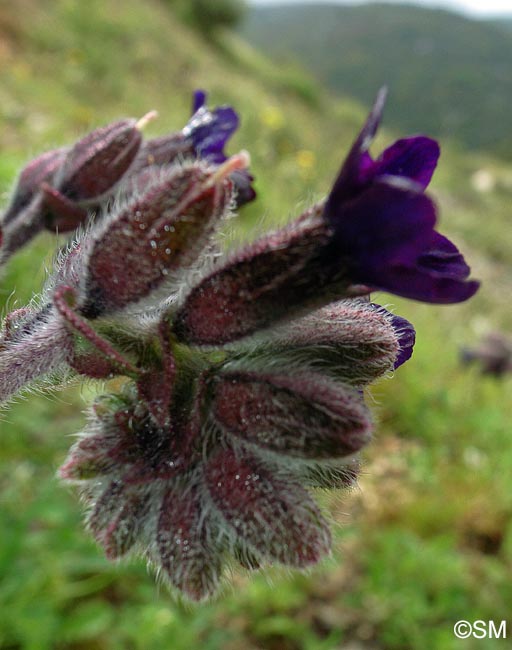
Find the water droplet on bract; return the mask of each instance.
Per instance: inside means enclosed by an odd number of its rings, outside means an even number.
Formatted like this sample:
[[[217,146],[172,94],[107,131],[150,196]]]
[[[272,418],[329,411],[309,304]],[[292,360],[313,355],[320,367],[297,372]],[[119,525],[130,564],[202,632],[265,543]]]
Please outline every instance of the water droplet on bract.
[[[152,249],[156,250],[155,249],[157,248],[157,244],[155,240],[151,240],[150,244]]]

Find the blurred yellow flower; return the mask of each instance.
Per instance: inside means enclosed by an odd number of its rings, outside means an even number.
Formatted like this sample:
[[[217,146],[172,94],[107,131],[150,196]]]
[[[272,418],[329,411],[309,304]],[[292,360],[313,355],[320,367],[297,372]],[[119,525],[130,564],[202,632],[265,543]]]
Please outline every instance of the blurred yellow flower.
[[[263,124],[273,130],[277,130],[283,127],[285,121],[283,112],[277,107],[273,105],[268,105],[261,111],[261,120]]]
[[[302,149],[296,152],[296,160],[298,165],[301,170],[308,170],[315,166],[316,160],[316,156],[314,152],[306,149]]]
[[[29,64],[24,62],[19,61],[14,64],[11,69],[13,75],[17,81],[25,81],[29,79],[32,75],[32,70]]]

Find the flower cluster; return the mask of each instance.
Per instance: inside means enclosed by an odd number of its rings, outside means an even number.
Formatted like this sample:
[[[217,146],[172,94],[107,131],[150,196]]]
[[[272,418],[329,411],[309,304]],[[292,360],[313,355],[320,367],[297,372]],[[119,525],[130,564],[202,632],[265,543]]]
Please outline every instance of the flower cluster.
[[[339,488],[354,485],[358,471],[358,451],[371,440],[372,420],[364,401],[364,387],[409,359],[416,335],[410,322],[369,301],[369,293],[377,288],[426,302],[451,303],[467,299],[479,288],[457,248],[436,230],[436,207],[425,191],[440,155],[436,142],[421,135],[397,141],[374,161],[368,151],[385,103],[382,92],[326,198],[288,224],[233,253],[219,253],[214,235],[233,209],[254,198],[247,152],[226,156],[223,149],[239,120],[229,106],[209,111],[198,91],[190,123],[178,134],[141,142],[141,121],[125,120],[93,132],[71,148],[44,153],[22,170],[12,201],[2,219],[4,260],[42,227],[69,231],[85,223],[62,253],[39,301],[6,316],[0,340],[0,402],[47,375],[105,380],[123,375],[118,392],[97,398],[89,412],[88,423],[59,472],[63,479],[78,485],[86,504],[88,528],[111,560],[134,551],[147,557],[176,589],[192,600],[204,599],[216,591],[225,565],[236,561],[249,570],[269,561],[302,568],[318,561],[330,548],[329,524],[307,488]]]

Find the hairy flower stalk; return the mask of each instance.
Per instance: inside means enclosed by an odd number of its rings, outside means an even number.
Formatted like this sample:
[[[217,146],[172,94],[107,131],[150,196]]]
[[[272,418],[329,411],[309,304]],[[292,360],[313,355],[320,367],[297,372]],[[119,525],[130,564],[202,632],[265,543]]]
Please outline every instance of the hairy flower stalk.
[[[216,232],[235,207],[254,197],[246,152],[227,157],[223,147],[239,122],[232,108],[206,109],[204,92],[195,94],[192,119],[181,132],[142,143],[131,122],[121,122],[89,135],[71,150],[38,159],[20,177],[18,196],[4,216],[4,225],[15,219],[12,205],[23,208],[39,197],[58,219],[74,219],[74,205],[89,215],[120,180],[120,202],[105,201],[102,218],[94,221],[62,255],[38,305],[7,315],[0,345],[0,401],[4,401],[49,371],[65,369],[66,375],[106,380],[117,375],[126,377],[119,392],[100,396],[89,409],[88,423],[59,471],[61,478],[78,486],[87,507],[87,527],[112,561],[131,553],[143,554],[172,586],[193,601],[207,598],[217,591],[225,567],[237,563],[249,570],[274,562],[303,569],[329,553],[331,541],[327,519],[309,491],[313,488],[347,488],[355,483],[359,469],[358,453],[370,441],[374,422],[364,400],[364,388],[404,363],[412,355],[415,333],[410,322],[369,301],[369,293],[376,288],[428,302],[453,303],[469,298],[478,287],[456,246],[436,231],[436,207],[425,191],[440,154],[436,142],[422,136],[397,141],[375,160],[367,153],[384,105],[382,92],[326,198],[283,228],[267,234],[238,251],[216,255]]]
[[[0,342],[0,391],[1,401],[6,401],[32,382],[49,374],[63,370],[72,348],[72,343],[68,333],[63,324],[53,311],[49,311],[36,319],[23,314],[6,320]]]

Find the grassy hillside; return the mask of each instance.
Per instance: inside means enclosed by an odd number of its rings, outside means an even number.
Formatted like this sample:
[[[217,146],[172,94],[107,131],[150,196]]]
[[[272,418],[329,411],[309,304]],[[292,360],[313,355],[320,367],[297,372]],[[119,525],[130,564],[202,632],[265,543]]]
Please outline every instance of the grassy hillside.
[[[456,13],[404,5],[374,4],[359,6],[319,5],[304,5],[260,7],[252,7],[242,27],[242,34],[251,42],[279,60],[290,58],[296,59],[333,90],[342,94],[350,94],[364,101],[369,101],[377,85],[386,82],[393,92],[390,101],[390,123],[413,132],[424,130],[443,137],[456,138],[472,149],[491,150],[512,160],[512,138],[509,106],[512,100],[512,79],[509,73],[512,63],[512,34],[498,24],[470,19]]]
[[[508,14],[501,17],[494,18],[489,20],[490,23],[501,28],[509,31],[512,30],[512,17]]]
[[[428,307],[380,295],[375,300],[393,304],[418,327],[418,345],[411,363],[373,390],[371,402],[380,425],[374,442],[369,446],[360,489],[349,495],[319,495],[337,523],[335,556],[306,575],[273,570],[254,576],[237,573],[216,602],[193,609],[176,602],[155,584],[142,563],[109,565],[82,528],[77,498],[59,485],[54,475],[83,420],[81,411],[92,388],[22,401],[0,419],[0,649],[5,650],[338,650],[422,650],[459,648],[451,629],[458,618],[500,621],[510,615],[512,564],[512,499],[509,481],[512,452],[508,410],[512,381],[496,382],[458,365],[458,347],[492,328],[512,329],[512,315],[508,298],[512,290],[512,241],[509,235],[512,170],[483,154],[475,158],[447,147],[432,190],[440,201],[444,228],[465,251],[484,287],[472,303],[451,307]],[[365,109],[349,100],[332,99],[296,68],[276,68],[232,34],[224,34],[215,46],[180,24],[160,1],[94,0],[85,4],[68,0],[21,0],[16,4],[0,0],[0,189],[5,199],[17,166],[42,149],[72,140],[88,129],[122,115],[140,115],[155,107],[161,118],[148,131],[156,134],[182,125],[188,116],[192,88],[210,89],[212,103],[233,103],[242,115],[242,128],[231,146],[250,149],[260,200],[243,214],[237,236],[248,237],[252,228],[289,218],[313,198],[326,192],[347,148],[363,120]],[[0,302],[22,304],[44,276],[40,259],[55,243],[49,235],[17,258],[0,282]],[[376,151],[394,138],[385,129],[378,139]],[[496,640],[478,642],[478,649],[495,649]],[[385,121],[391,123],[395,111],[390,102]]]

